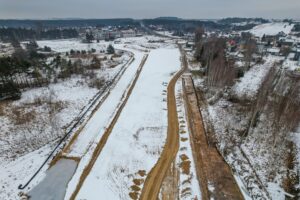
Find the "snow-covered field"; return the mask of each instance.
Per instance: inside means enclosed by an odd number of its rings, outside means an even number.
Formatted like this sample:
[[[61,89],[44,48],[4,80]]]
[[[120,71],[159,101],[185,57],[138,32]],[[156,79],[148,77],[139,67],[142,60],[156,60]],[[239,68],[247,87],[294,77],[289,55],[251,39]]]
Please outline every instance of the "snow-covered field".
[[[79,114],[90,101],[100,90],[89,87],[85,79],[78,76],[73,76],[65,80],[60,80],[45,87],[34,88],[28,89],[22,93],[21,99],[13,102],[1,102],[0,106],[1,110],[0,121],[0,166],[1,170],[0,177],[0,184],[2,187],[0,194],[0,199],[17,199],[18,190],[17,186],[22,183],[23,184],[27,181],[44,160],[58,140],[64,133],[67,127]],[[46,45],[59,52],[69,51],[71,48],[75,47],[79,50],[90,48],[88,44],[82,44],[77,40],[56,40],[54,41],[38,41],[39,45]],[[113,68],[106,67],[109,65],[102,66],[100,75],[106,77],[107,81],[112,79],[120,70],[125,62],[130,58],[126,55],[121,57],[120,64]],[[34,179],[30,187],[36,184],[45,173],[41,172],[38,178]],[[94,44],[99,47],[99,51],[103,44]],[[43,169],[43,171],[47,169],[46,165]]]
[[[119,179],[126,175],[118,176],[119,165],[123,164],[114,162],[126,162],[126,168],[130,168],[132,176],[137,174],[138,169],[149,171],[158,158],[166,136],[167,112],[163,92],[166,88],[164,81],[168,82],[174,72],[178,70],[180,65],[178,50],[168,41],[163,42],[161,38],[153,36],[121,39],[119,44],[113,44],[116,49],[134,52],[134,62],[128,67],[119,81],[119,85],[115,85],[105,102],[100,108],[101,112],[97,112],[79,136],[79,140],[74,143],[67,155],[82,157],[77,170],[69,185],[66,200],[74,189],[82,170],[90,160],[93,151],[103,132],[110,122],[127,90],[145,53],[151,51],[149,58],[133,93],[129,100],[124,112],[116,126],[112,134],[113,138],[108,141],[108,149],[103,152],[110,157],[115,155],[109,155],[113,147],[118,146],[122,147],[116,153],[120,157],[109,162],[104,167],[109,172],[108,168],[117,165],[117,169],[111,170],[110,179],[105,180],[112,186],[116,177]],[[27,134],[17,134],[8,117],[1,116],[1,151],[1,164],[0,183],[2,187],[0,194],[0,199],[17,199],[18,191],[17,186],[26,182],[40,165],[52,149],[57,140],[71,121],[75,119],[78,115],[96,94],[98,90],[88,86],[86,82],[79,77],[74,76],[69,79],[52,83],[48,86],[28,90],[23,93],[21,99],[10,104],[15,107],[21,106],[26,107],[26,112],[34,110],[34,113],[40,117],[31,119],[35,125],[28,125],[42,131],[38,135],[33,131],[32,138]],[[54,51],[62,53],[72,50],[87,50],[96,49],[97,53],[106,49],[108,42],[85,44],[76,39],[66,40],[36,41],[40,47],[48,46]],[[9,152],[9,148],[15,148],[8,141],[21,141],[14,146],[28,146],[26,140],[39,139],[46,143],[41,147],[36,148],[29,154],[27,150],[21,153],[25,156],[7,159],[9,156],[2,152]],[[47,121],[49,113],[53,113],[47,108],[47,100],[59,104],[58,112],[51,118],[55,119],[49,127],[37,122],[41,120]],[[121,64],[113,68],[101,68],[101,75],[111,79],[121,68],[128,59],[126,55],[120,59]],[[29,191],[33,187],[40,182],[45,175],[46,165],[25,191]],[[125,192],[127,198],[132,178],[128,176],[126,190],[117,192],[107,193],[107,195],[120,195]],[[124,155],[120,150],[129,150],[133,143],[138,143],[135,152],[130,151],[124,152],[128,158],[132,153],[132,158],[124,161]],[[116,135],[125,133],[129,135],[128,140],[124,140],[121,146]],[[53,131],[58,132],[55,140],[48,141],[47,134],[53,136]],[[145,156],[150,158],[142,162],[138,162]],[[22,130],[32,132],[32,128],[25,128]],[[95,178],[94,171],[90,176]],[[127,124],[132,129],[126,129]],[[124,134],[121,138],[127,138]],[[10,138],[6,142],[5,137]],[[55,123],[55,130],[52,128]],[[106,156],[101,156],[99,160]]]
[[[256,36],[261,37],[264,35],[275,35],[279,33],[279,32],[283,32],[287,34],[290,33],[294,25],[292,23],[291,25],[288,23],[266,23],[268,24],[263,24],[256,26],[252,29],[249,31]]]
[[[97,51],[101,50],[105,51],[107,46],[110,43],[108,42],[102,41],[99,43],[80,43],[82,42],[78,39],[67,39],[65,40],[47,40],[37,41],[38,45],[41,47],[47,46],[51,48],[53,51],[60,52],[67,52],[71,50],[71,49],[76,50],[90,50],[93,48],[97,50]]]
[[[57,138],[61,136],[64,132],[64,127],[72,121],[79,114],[81,110],[97,92],[97,90],[89,87],[78,78],[72,78],[72,79],[54,84],[50,84],[49,87],[44,87],[33,89],[23,92],[21,99],[7,105],[10,108],[18,110],[27,113],[35,113],[30,115],[31,119],[24,119],[27,123],[15,125],[14,118],[9,117],[14,115],[12,109],[4,112],[9,116],[1,116],[0,120],[1,150],[0,161],[1,172],[0,177],[0,185],[4,186],[0,195],[0,199],[7,199],[9,194],[14,199],[16,199],[18,185],[27,181],[41,163],[56,142]],[[54,105],[60,105],[60,110],[55,111],[54,116],[51,116],[51,110],[47,102],[50,98]],[[24,156],[19,157],[20,154]]]
[[[166,93],[165,95],[166,85],[164,82],[168,82],[171,78],[173,73],[180,69],[179,50],[172,48],[159,48],[150,52],[148,59],[133,91],[112,132],[106,144],[94,166],[84,183],[77,197],[79,199],[96,199],[100,196],[104,199],[128,199],[134,179],[143,179],[138,170],[144,170],[147,174],[158,159],[166,138],[167,130]],[[68,188],[66,200],[73,191],[75,183],[71,181]]]
[[[0,194],[0,199],[7,200],[14,200],[19,199],[18,194],[21,191],[18,188],[19,184],[24,184],[39,167],[43,163],[47,156],[47,155],[51,150],[51,145],[47,145],[40,149],[27,154],[13,161],[8,162],[1,159],[0,172],[0,183],[1,187]],[[47,168],[43,168],[43,169],[34,180],[32,184],[36,184],[44,177],[44,173]]]

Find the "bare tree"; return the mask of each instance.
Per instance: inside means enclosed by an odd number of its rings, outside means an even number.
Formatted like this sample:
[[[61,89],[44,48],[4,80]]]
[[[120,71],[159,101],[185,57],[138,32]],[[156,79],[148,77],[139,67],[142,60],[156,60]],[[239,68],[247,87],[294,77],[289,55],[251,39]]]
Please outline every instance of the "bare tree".
[[[213,87],[211,86],[221,87],[226,85],[230,85],[235,77],[235,73],[234,62],[233,60],[227,60],[226,55],[225,57],[226,40],[225,40],[221,38],[215,38],[213,37],[208,40],[203,46],[203,51],[201,55],[201,59],[203,63],[207,68],[207,85]]]
[[[201,42],[204,34],[205,32],[203,27],[198,27],[195,31],[195,44],[197,44]]]
[[[250,68],[251,62],[253,60],[253,56],[256,51],[256,47],[257,48],[255,40],[251,39],[250,39],[246,41],[244,48],[244,59],[246,67]]]

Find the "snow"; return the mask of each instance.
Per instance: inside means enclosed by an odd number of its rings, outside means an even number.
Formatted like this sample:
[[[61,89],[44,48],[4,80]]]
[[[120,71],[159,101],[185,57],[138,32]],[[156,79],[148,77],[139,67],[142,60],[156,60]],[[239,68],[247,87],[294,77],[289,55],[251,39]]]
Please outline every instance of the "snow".
[[[51,145],[47,145],[42,148],[33,152],[27,154],[15,160],[9,162],[1,159],[0,172],[0,184],[1,186],[0,199],[10,200],[14,200],[19,199],[18,194],[18,187],[20,184],[24,184],[30,179],[32,175],[39,167],[44,161],[47,157],[47,153],[51,150]],[[29,186],[30,187],[40,181],[44,177],[44,173],[39,173],[38,175]],[[44,172],[48,168],[44,167],[41,171]]]
[[[208,189],[210,192],[214,192],[215,188],[211,183],[208,183]]]
[[[235,175],[234,176],[234,177],[236,181],[236,182],[238,185],[240,189],[240,190],[242,193],[245,200],[252,200],[252,197],[251,199],[250,195],[247,190],[244,184],[239,176]]]
[[[0,133],[2,139],[9,140],[9,145],[1,145],[1,156],[6,157],[15,156],[16,151],[19,149],[26,152],[27,150],[31,151],[29,141],[36,140],[40,141],[42,145],[46,143],[48,138],[51,141],[63,133],[62,127],[63,128],[74,119],[88,102],[97,92],[97,90],[89,87],[78,78],[74,78],[54,84],[51,84],[47,87],[34,88],[23,92],[21,99],[8,104],[5,110],[5,115],[1,116],[0,127],[1,132]],[[23,124],[15,124],[14,114],[15,110],[19,110],[25,113],[33,112],[34,116],[30,120]],[[59,129],[53,130],[49,121],[49,106],[47,102],[51,100],[53,104],[57,102],[61,110],[55,111],[53,119]],[[26,138],[24,138],[24,134],[26,134]],[[44,130],[41,133],[40,130]],[[12,131],[14,134],[10,134]]]
[[[253,174],[255,173],[250,163],[244,157],[239,146],[235,146],[235,144],[239,144],[240,140],[239,138],[241,133],[245,132],[245,127],[247,127],[249,117],[246,112],[240,111],[242,107],[232,103],[223,98],[221,98],[213,104],[208,104],[207,107],[202,106],[201,111],[205,124],[205,128],[211,130],[210,126],[212,123],[215,135],[218,142],[218,146],[221,152],[225,150],[229,149],[230,154],[224,157],[226,161],[230,166],[234,172],[235,179],[242,192],[245,199],[259,199],[259,197],[267,198],[267,195],[264,190],[261,189],[261,184]],[[255,161],[257,163],[259,158],[255,157]],[[251,196],[252,198],[248,197]]]
[[[273,48],[269,48],[268,47],[267,52],[272,53],[276,53],[277,55],[280,51],[280,49],[275,47],[271,47]]]
[[[183,173],[182,169],[180,169],[179,180],[179,185],[180,199],[182,200],[197,199],[201,199],[201,191],[199,185],[200,185],[197,177],[196,170],[195,162],[193,156],[191,144],[190,132],[188,126],[188,119],[186,115],[186,111],[185,109],[183,95],[182,81],[181,79],[177,81],[175,89],[176,93],[176,99],[178,115],[179,119],[178,120],[180,124],[180,134],[181,138],[186,138],[186,141],[179,140],[179,151],[176,157],[176,163],[179,167],[182,160],[180,157],[181,155],[187,156],[187,160],[191,162],[190,167],[190,173],[188,174]]]
[[[256,26],[252,29],[251,28],[250,33],[254,34],[256,36],[261,37],[264,35],[276,35],[280,32],[284,32],[285,34],[289,34],[294,26],[293,24],[289,25],[289,23],[279,23],[273,22],[275,23],[269,23],[263,24]]]
[[[274,183],[268,183],[268,189],[270,193],[272,199],[283,200],[285,199],[285,194],[290,195],[286,193],[285,192],[278,184]],[[292,194],[290,197],[294,197]]]
[[[110,43],[108,42],[94,43],[80,43],[82,42],[78,39],[68,39],[64,40],[45,40],[37,41],[37,44],[41,47],[47,46],[51,48],[53,51],[60,52],[67,52],[71,50],[71,49],[76,50],[90,50],[93,48],[97,50],[97,51],[102,50],[106,51],[106,46]]]
[[[49,123],[48,111],[44,104],[40,106],[32,106],[26,109],[32,109],[40,116],[32,121],[33,125],[31,123],[20,126],[15,124],[7,117],[1,116],[0,124],[1,138],[9,141],[8,145],[5,143],[1,144],[0,171],[0,185],[3,186],[3,192],[0,192],[0,199],[17,199],[16,195],[20,192],[17,188],[20,183],[24,184],[34,173],[44,160],[53,147],[53,138],[56,142],[56,136],[64,133],[63,128],[75,118],[81,110],[96,93],[98,90],[90,88],[83,84],[77,84],[78,79],[74,78],[66,81],[55,84],[50,84],[49,87],[44,87],[32,89],[23,92],[21,99],[12,103],[9,107],[12,108],[24,105],[29,105],[37,99],[42,99],[47,98],[52,91],[54,102],[64,101],[64,106],[62,110],[55,115],[56,123],[59,128],[57,133],[53,133]],[[17,155],[14,154],[25,154],[26,155],[13,159],[9,157]],[[32,141],[41,141],[36,147],[32,147],[33,143],[31,144]],[[35,178],[30,187],[39,182],[40,178]],[[47,168],[47,166],[37,175],[43,177],[44,172]],[[44,146],[30,153],[27,153],[38,147],[40,145]],[[30,126],[31,128],[30,133],[25,126]],[[39,129],[43,130],[40,134]],[[50,142],[52,146],[48,145]]]
[[[14,47],[9,43],[4,43],[0,42],[0,57],[3,56],[9,56],[14,53]]]
[[[21,127],[15,126],[12,120],[7,116],[0,116],[0,131],[1,139],[0,143],[1,147],[0,168],[0,183],[2,187],[0,194],[0,199],[18,199],[17,195],[19,191],[16,187],[21,183],[25,183],[36,170],[44,160],[46,156],[52,149],[53,144],[56,143],[58,135],[63,134],[66,128],[86,107],[95,96],[99,90],[88,87],[87,83],[79,77],[74,76],[64,81],[59,80],[58,83],[52,83],[47,87],[33,88],[23,92],[20,100],[7,104],[4,111],[11,113],[15,107],[24,107],[25,112],[33,110],[39,117]],[[146,50],[151,50],[162,47],[166,49],[171,49],[170,44],[162,43],[161,38],[153,36],[145,36],[147,37],[121,39],[121,44],[114,44],[115,48],[134,52],[135,56],[135,60],[128,69],[129,73],[124,75],[126,81],[120,82],[125,85],[119,87],[119,91],[112,92],[112,98],[107,101],[105,114],[107,118],[99,132],[92,132],[92,137],[83,139],[83,143],[87,144],[88,139],[92,140],[88,147],[80,149],[78,155],[86,150],[85,154],[82,158],[77,171],[70,185],[77,185],[78,177],[90,159],[93,149],[101,137],[101,133],[109,122],[114,113],[113,109],[108,109],[110,103],[114,102],[114,109],[120,105],[115,103],[120,100],[120,94],[126,94],[127,87],[132,79],[135,72]],[[71,49],[78,50],[89,50],[94,47],[98,52],[105,49],[109,42],[104,42],[88,44],[84,43],[77,39],[69,40],[53,40],[37,41],[39,46],[50,46],[54,52],[67,52]],[[62,109],[55,114],[54,120],[57,125],[56,133],[52,134],[52,128],[44,123],[49,122],[47,104],[43,103],[51,96],[54,102],[62,103]],[[125,54],[120,59],[119,65],[113,68],[106,68],[101,70],[101,75],[111,79],[122,67],[123,63],[129,59]],[[39,183],[44,176],[48,166],[47,164],[24,192],[26,192]],[[124,43],[137,47],[137,51],[124,47]],[[32,140],[41,142],[33,148],[28,142]],[[41,105],[33,106],[31,105],[39,99],[43,102]],[[18,157],[11,157],[12,149]],[[29,125],[33,129],[27,129],[25,126]],[[154,132],[156,131],[147,129],[146,132]],[[70,153],[76,155],[76,151]],[[20,154],[18,149],[23,150]],[[159,148],[152,147],[158,151]],[[84,120],[88,120],[87,116]],[[26,133],[30,131],[30,135]]]
[[[93,143],[95,139],[99,134],[103,134],[105,129],[116,110],[119,105],[124,93],[133,79],[135,74],[136,73],[143,56],[143,54],[139,53],[135,53],[135,60],[125,72],[115,87],[111,91],[108,97],[105,101],[89,121],[85,126],[79,135],[78,139],[76,141],[72,146],[70,151],[68,154],[69,156],[78,157],[82,157]]]
[[[298,61],[294,61],[289,59],[286,59],[283,63],[283,68],[286,69],[293,71],[294,71],[300,68],[300,63]]]
[[[300,169],[300,123],[299,123],[297,128],[294,133],[293,131],[291,134],[291,141],[293,141],[295,143],[296,147],[297,154],[296,161],[297,165],[296,163],[296,168]]]
[[[88,86],[86,80],[78,76],[74,76],[63,81],[59,79],[57,83],[52,83],[45,87],[33,88],[28,89],[22,92],[22,96],[20,100],[9,102],[5,105],[4,109],[5,115],[0,115],[0,134],[1,138],[0,145],[0,170],[0,184],[2,188],[0,194],[0,199],[18,199],[17,195],[19,191],[17,188],[19,184],[23,184],[33,175],[49,153],[60,136],[65,133],[65,130],[72,121],[90,104],[92,99],[98,94],[99,90]],[[76,47],[81,48],[89,48],[89,44],[80,44],[80,40],[56,40],[54,41],[37,41],[41,45],[46,45],[59,52],[67,51],[71,48]],[[23,112],[34,112],[36,117],[25,124],[15,126],[12,112],[19,109]],[[120,58],[119,65],[113,68],[106,68],[106,66],[101,69],[101,76],[105,76],[110,81],[120,70],[124,64],[129,58],[126,53]],[[55,111],[54,120],[50,120],[49,107],[47,103],[50,98],[53,103],[58,103],[62,105],[61,109]],[[49,167],[46,165],[43,169],[28,187],[24,190],[25,192],[40,182],[41,178],[45,176],[45,170]],[[100,49],[102,44],[92,44]]]
[[[78,113],[98,91],[97,89],[88,87],[85,83],[82,82],[82,79],[73,77],[74,78],[54,84],[51,84],[47,87],[31,89],[22,93],[22,99],[15,104],[24,104],[29,102],[33,102],[37,98],[43,98],[44,94],[53,92],[54,97],[55,101],[62,101],[68,105],[60,114],[62,120],[66,122],[70,122]]]
[[[181,38],[179,36],[175,36],[174,37],[173,32],[167,31],[156,31],[157,34],[158,32],[158,34],[166,36],[172,38],[177,39]]]
[[[116,199],[129,198],[130,187],[133,183],[133,179],[137,177],[138,170],[144,170],[148,173],[156,162],[162,149],[166,137],[167,129],[167,114],[166,110],[167,103],[163,100],[167,97],[162,94],[166,87],[162,82],[167,82],[172,78],[172,73],[178,70],[180,66],[179,53],[178,49],[163,48],[150,51],[149,57],[143,69],[135,87],[110,136],[105,146],[97,160],[91,172],[85,181],[77,197],[79,199],[96,199],[100,196],[105,199]],[[69,184],[68,192],[66,200],[70,194],[71,188]]]
[[[269,70],[273,65],[279,58],[277,57],[276,57],[271,56],[267,57],[266,62],[263,64],[253,66],[250,70],[246,72],[242,78],[241,77],[240,81],[235,84],[232,89],[233,94],[237,96],[238,98],[243,99],[253,100],[255,97],[262,82],[264,78],[267,74]]]

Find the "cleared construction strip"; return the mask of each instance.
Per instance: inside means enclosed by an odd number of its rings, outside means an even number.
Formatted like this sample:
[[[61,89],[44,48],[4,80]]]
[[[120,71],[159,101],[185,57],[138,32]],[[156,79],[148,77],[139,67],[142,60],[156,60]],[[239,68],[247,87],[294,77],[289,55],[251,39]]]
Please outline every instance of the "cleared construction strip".
[[[178,72],[177,72],[170,82],[167,89],[168,95],[167,94],[168,116],[168,122],[167,137],[165,145],[160,157],[156,164],[152,169],[148,175],[145,181],[141,195],[141,200],[157,200],[158,196],[161,186],[166,174],[175,158],[178,151],[179,145],[179,126],[176,106],[175,89],[175,85],[177,80],[183,73],[186,68],[184,67]]]
[[[234,177],[230,168],[218,151],[215,145],[209,145],[207,141],[203,122],[201,114],[199,107],[195,89],[193,83],[191,76],[184,76],[183,86],[184,88],[187,113],[191,137],[192,138],[191,143],[193,150],[193,154],[196,165],[196,169],[199,182],[202,194],[202,199],[207,200],[212,199],[237,200],[244,199],[242,194],[238,186],[235,181]]]
[[[106,143],[109,137],[109,136],[113,129],[123,109],[126,104],[137,81],[145,63],[148,57],[148,53],[147,55],[145,55],[140,65],[133,81],[131,85],[130,86],[125,98],[121,104],[121,105],[113,118],[110,124],[103,135],[100,141],[97,145],[92,155],[92,158],[88,164],[84,169],[81,175],[78,183],[75,190],[70,198],[72,200],[74,200],[76,197],[85,180],[89,174],[95,163],[102,150]]]

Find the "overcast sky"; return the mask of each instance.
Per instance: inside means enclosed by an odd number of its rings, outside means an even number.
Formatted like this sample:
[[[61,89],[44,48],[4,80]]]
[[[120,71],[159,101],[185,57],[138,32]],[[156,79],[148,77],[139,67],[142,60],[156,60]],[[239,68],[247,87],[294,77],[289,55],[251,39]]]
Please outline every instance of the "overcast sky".
[[[29,19],[36,18],[40,19],[57,18],[122,18],[127,17],[139,19],[144,18],[152,18],[162,16],[174,16],[183,18],[198,19],[204,19],[230,17],[253,17],[276,18],[300,18],[300,0],[0,0],[0,18],[5,19],[25,18]]]

